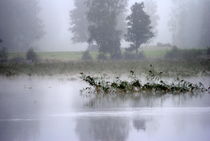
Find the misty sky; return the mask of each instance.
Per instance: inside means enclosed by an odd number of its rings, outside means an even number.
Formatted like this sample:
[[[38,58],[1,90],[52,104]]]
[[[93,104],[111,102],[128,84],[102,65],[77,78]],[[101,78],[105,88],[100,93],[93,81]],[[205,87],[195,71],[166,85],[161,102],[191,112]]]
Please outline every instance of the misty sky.
[[[69,15],[69,11],[74,7],[73,2],[73,0],[40,0],[41,7],[42,11],[41,11],[40,15],[44,23],[45,29],[45,34],[44,38],[39,41],[38,45],[40,50],[50,50],[54,51],[61,50],[84,50],[86,45],[82,44],[73,44],[71,41],[71,34],[68,29],[69,29],[70,22]],[[158,11],[160,18],[158,29],[158,33],[156,41],[162,42],[165,43],[170,43],[171,41],[171,36],[168,30],[168,18],[170,13],[171,1],[169,0],[158,0]],[[138,0],[130,0],[129,2],[129,6],[130,6],[135,2]]]

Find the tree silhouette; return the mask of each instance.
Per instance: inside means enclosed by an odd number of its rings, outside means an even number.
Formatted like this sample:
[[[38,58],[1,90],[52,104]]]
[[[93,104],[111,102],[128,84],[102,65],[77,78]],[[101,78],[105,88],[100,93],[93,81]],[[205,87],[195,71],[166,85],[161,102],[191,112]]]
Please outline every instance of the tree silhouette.
[[[120,49],[121,43],[120,44],[121,39],[121,35],[122,31],[117,29],[117,19],[120,14],[125,8],[125,0],[92,0],[88,2],[88,5],[89,9],[87,13],[88,17],[89,25],[88,29],[90,34],[89,41],[90,42],[95,42],[99,48],[99,52],[103,54],[107,54],[111,56],[111,58],[117,58],[119,57],[121,53]]]
[[[151,25],[150,17],[145,13],[144,8],[144,3],[136,3],[131,7],[131,11],[132,13],[126,18],[127,22],[128,30],[126,36],[126,40],[132,43],[130,49],[130,50],[134,50],[136,51],[136,55],[138,55],[138,50],[143,43],[145,43],[154,36]]]
[[[71,11],[70,12],[71,23],[70,30],[73,34],[72,40],[76,43],[84,43],[88,41],[89,37],[89,33],[88,28],[89,24],[88,17],[88,11],[89,11],[91,7],[90,4],[88,7],[88,3],[91,3],[91,0],[74,0],[74,4],[75,8]],[[126,28],[125,17],[125,9],[123,8],[122,7],[120,12],[119,12],[116,21],[117,19],[117,29],[121,31],[125,32]],[[124,5],[125,6],[127,5],[127,1],[129,0],[120,0]]]

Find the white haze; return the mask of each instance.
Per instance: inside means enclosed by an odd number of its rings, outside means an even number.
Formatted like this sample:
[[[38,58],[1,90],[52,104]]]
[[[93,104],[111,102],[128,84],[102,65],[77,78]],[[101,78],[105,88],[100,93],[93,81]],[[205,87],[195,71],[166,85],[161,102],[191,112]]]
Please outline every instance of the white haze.
[[[86,49],[86,45],[84,44],[76,44],[72,43],[71,38],[71,34],[69,30],[70,20],[69,15],[69,11],[74,8],[73,0],[40,0],[40,5],[42,10],[40,14],[40,16],[44,23],[45,31],[45,35],[36,45],[40,51],[78,51]],[[157,1],[158,7],[158,14],[160,18],[158,25],[158,34],[156,38],[153,42],[153,43],[160,42],[167,43],[171,43],[171,35],[168,28],[168,23],[171,5],[171,0],[159,0]],[[139,2],[136,0],[130,0],[129,3],[129,7],[135,2]]]

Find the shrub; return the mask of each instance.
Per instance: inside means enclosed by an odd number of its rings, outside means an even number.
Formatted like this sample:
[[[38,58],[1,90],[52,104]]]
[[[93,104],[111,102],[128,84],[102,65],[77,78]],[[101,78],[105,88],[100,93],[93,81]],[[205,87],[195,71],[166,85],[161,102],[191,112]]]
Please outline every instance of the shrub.
[[[0,62],[7,62],[8,58],[8,52],[6,48],[5,47],[1,47],[3,48],[0,48]]]
[[[88,61],[92,61],[93,60],[91,55],[90,55],[89,51],[86,51],[83,53],[82,60]]]
[[[81,92],[85,92],[96,94],[124,94],[143,93],[147,92],[153,94],[169,94],[167,93],[176,94],[180,94],[189,93],[193,94],[194,92],[198,93],[202,92],[206,92],[207,90],[201,82],[197,84],[192,83],[178,78],[169,83],[166,81],[162,80],[160,76],[163,72],[157,72],[154,70],[150,70],[145,83],[142,83],[141,79],[137,78],[134,71],[130,70],[130,79],[132,80],[122,80],[118,77],[114,80],[110,80],[103,76],[97,77],[92,76],[81,73],[81,79],[86,82],[90,85],[90,87],[84,88]]]
[[[37,62],[38,61],[38,57],[36,53],[33,49],[29,49],[26,54],[26,59],[33,62]]]

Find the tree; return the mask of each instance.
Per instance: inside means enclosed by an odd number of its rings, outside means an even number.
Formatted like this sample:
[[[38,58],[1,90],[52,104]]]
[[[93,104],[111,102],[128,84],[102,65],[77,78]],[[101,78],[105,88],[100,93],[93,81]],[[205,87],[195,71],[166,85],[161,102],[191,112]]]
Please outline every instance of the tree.
[[[127,20],[128,31],[127,32],[126,37],[127,41],[132,42],[130,49],[130,50],[134,50],[136,51],[136,55],[138,55],[138,50],[142,44],[146,43],[147,41],[153,37],[154,37],[154,32],[153,34],[151,24],[150,17],[145,13],[144,8],[144,3],[135,3],[131,8],[131,15],[128,16],[126,20]]]
[[[89,4],[88,6],[88,2],[90,5],[91,1],[92,0],[74,0],[74,3],[75,7],[71,12],[70,10],[70,15],[71,23],[70,30],[73,34],[72,41],[76,43],[83,43],[88,42],[88,41],[90,37],[88,28],[90,24],[87,15],[88,17],[88,12],[90,9],[91,8]],[[125,32],[126,26],[125,21],[124,23],[125,15],[125,10],[123,7],[119,13],[118,12],[117,21],[117,26],[116,28],[121,31]],[[127,5],[127,1],[129,0],[120,0],[124,5],[125,6]]]
[[[89,23],[88,29],[90,34],[89,41],[89,42],[96,43],[99,48],[99,52],[103,54],[108,54],[112,58],[119,58],[121,54],[120,48],[121,44],[121,37],[122,31],[118,30],[117,27],[117,19],[120,14],[125,8],[125,0],[90,0],[92,1],[88,1],[88,7],[89,9],[87,13],[87,16]]]
[[[1,18],[0,27],[0,37],[4,40],[3,45],[9,50],[25,50],[29,48],[33,42],[41,38],[44,33],[43,30],[43,26],[41,21],[38,17],[39,11],[40,11],[37,0],[1,0],[0,3],[0,20]]]

